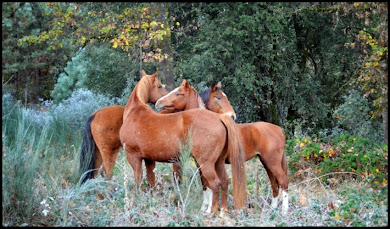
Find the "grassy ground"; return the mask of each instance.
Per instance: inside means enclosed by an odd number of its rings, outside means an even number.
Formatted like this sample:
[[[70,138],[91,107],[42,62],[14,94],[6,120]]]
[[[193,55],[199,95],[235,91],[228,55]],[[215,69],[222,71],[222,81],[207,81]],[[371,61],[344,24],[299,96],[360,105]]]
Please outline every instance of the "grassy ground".
[[[3,214],[3,226],[10,226],[158,226],[384,226],[388,224],[388,209],[387,188],[379,190],[371,188],[364,180],[354,179],[348,174],[329,174],[325,176],[335,177],[333,183],[326,184],[311,171],[301,171],[297,174],[290,174],[289,197],[289,211],[288,216],[282,216],[279,210],[270,210],[271,196],[271,191],[268,178],[264,169],[256,158],[246,163],[249,196],[248,201],[248,208],[243,211],[232,211],[224,217],[211,214],[205,214],[199,211],[202,201],[202,193],[198,182],[193,183],[189,192],[179,192],[172,180],[172,173],[171,164],[157,163],[156,172],[157,189],[151,196],[144,178],[141,192],[136,192],[132,168],[121,152],[118,158],[112,181],[106,181],[101,177],[89,181],[83,186],[78,185],[71,175],[77,167],[77,149],[69,148],[63,157],[53,158],[46,164],[45,168],[37,170],[34,179],[32,208],[30,214],[25,216],[23,222],[17,217],[19,209],[8,208]],[[230,209],[232,209],[233,200],[230,194],[228,201]],[[12,194],[7,197],[12,199]],[[230,165],[228,169],[230,175]]]
[[[101,177],[87,181],[84,185],[80,185],[78,171],[80,146],[82,138],[81,133],[75,131],[59,119],[54,120],[52,124],[37,128],[18,110],[11,106],[4,108],[2,131],[2,226],[9,226],[384,226],[388,225],[388,190],[387,183],[373,185],[368,177],[349,172],[319,173],[308,164],[302,165],[295,161],[296,156],[305,153],[309,148],[294,147],[295,143],[288,145],[290,170],[289,175],[289,211],[287,216],[282,216],[279,209],[274,210],[270,209],[271,197],[271,190],[266,172],[257,158],[251,160],[246,163],[248,190],[247,208],[240,211],[233,211],[232,186],[230,181],[228,202],[230,212],[223,217],[201,212],[202,192],[199,177],[192,158],[185,157],[181,160],[186,166],[184,180],[179,187],[173,180],[171,164],[158,162],[155,170],[157,187],[152,196],[144,178],[140,192],[136,190],[133,171],[121,150],[116,163],[112,180],[108,181]],[[231,180],[230,165],[226,166]],[[387,160],[387,150],[384,151],[383,155]],[[382,160],[378,155],[374,159]],[[187,152],[190,148],[183,147]]]

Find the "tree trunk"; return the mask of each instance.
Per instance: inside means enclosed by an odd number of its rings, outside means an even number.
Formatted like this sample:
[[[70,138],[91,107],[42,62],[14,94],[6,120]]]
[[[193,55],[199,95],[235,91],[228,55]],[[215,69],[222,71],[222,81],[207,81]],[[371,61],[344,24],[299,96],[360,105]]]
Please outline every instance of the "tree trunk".
[[[161,50],[163,55],[166,54],[168,55],[168,59],[164,59],[163,61],[157,63],[157,67],[158,75],[162,81],[170,91],[174,88],[175,77],[173,69],[173,56],[171,40],[171,34],[169,28],[167,34],[162,41],[160,41],[158,45]],[[166,7],[166,3],[156,2],[150,4],[153,12],[153,17],[155,21],[160,22],[164,24],[164,28],[168,28],[170,27],[168,20],[168,8]]]

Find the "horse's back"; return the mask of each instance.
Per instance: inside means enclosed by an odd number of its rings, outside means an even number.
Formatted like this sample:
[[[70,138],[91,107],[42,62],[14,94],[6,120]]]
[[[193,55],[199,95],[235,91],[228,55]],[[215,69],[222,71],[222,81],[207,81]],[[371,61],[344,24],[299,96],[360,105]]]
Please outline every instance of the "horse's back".
[[[266,122],[260,122],[238,124],[238,127],[242,136],[243,143],[246,153],[246,159],[248,160],[255,156],[257,153],[264,154],[268,152],[273,152],[285,149],[285,136],[282,128],[274,124]]]

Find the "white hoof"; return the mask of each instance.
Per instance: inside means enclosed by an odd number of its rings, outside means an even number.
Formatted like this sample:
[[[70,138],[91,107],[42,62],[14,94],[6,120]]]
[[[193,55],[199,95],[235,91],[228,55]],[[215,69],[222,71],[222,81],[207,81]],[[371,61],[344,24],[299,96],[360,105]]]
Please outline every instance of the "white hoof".
[[[272,208],[277,208],[278,204],[278,195],[277,197],[273,198],[275,197],[272,198],[271,207]]]
[[[288,209],[288,192],[283,190],[282,193],[282,199],[283,197],[282,204],[282,213],[283,215],[287,215]]]

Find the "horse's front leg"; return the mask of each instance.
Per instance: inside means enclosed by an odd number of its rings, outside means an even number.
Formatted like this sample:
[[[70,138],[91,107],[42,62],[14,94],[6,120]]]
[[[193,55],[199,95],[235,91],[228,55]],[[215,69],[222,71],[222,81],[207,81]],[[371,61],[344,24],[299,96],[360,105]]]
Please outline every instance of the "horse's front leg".
[[[147,172],[147,179],[151,189],[153,190],[155,187],[155,176],[154,169],[156,165],[155,161],[150,160],[148,159],[144,159]]]
[[[133,169],[135,177],[135,181],[137,188],[137,190],[140,189],[140,185],[142,177],[142,158],[138,156],[140,154],[132,152],[127,152],[127,159]]]

